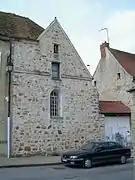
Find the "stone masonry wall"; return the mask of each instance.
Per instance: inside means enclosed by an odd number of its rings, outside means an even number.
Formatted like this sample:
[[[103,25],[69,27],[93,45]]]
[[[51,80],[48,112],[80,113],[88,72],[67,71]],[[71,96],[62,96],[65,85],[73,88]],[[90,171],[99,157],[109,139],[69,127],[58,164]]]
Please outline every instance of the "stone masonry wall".
[[[96,81],[97,88],[100,95],[100,100],[105,100],[122,101],[122,102],[130,107],[131,107],[132,97],[131,99],[131,94],[126,91],[131,88],[132,84],[132,76],[129,75],[117,61],[114,57],[109,51],[107,48],[106,53],[106,57],[105,59],[101,59],[94,75],[94,80],[92,81]],[[121,78],[119,79],[117,79],[117,73],[120,73]]]
[[[131,128],[132,142],[132,148],[133,146],[132,152],[132,156],[134,161],[133,162],[134,174],[135,172],[135,91],[131,92],[130,92],[132,96],[132,100],[131,113],[131,124],[132,124]],[[134,86],[133,87],[134,89]]]
[[[13,150],[14,154],[34,154],[38,153],[40,154],[45,153],[59,152],[79,146],[87,140],[91,140],[94,139],[98,140],[104,136],[104,120],[99,121],[98,95],[92,89],[88,90],[87,86],[88,87],[91,82],[76,80],[71,80],[67,79],[59,83],[60,92],[62,108],[61,118],[53,119],[49,119],[49,96],[52,89],[52,84],[48,77],[41,76],[35,75],[28,76],[23,74],[14,74],[14,83],[15,83],[13,91]],[[17,79],[21,79],[19,83]]]
[[[91,76],[74,48],[71,44],[61,28],[57,20],[49,29],[39,41],[40,42],[19,41],[14,42],[13,49],[14,70],[13,75],[13,88],[12,119],[13,123],[12,132],[12,139],[13,155],[22,155],[45,154],[50,154],[76,148],[88,140],[98,140],[104,138],[104,118],[100,117],[99,110],[99,99],[97,91],[92,85]],[[53,89],[58,89],[60,100],[60,116],[56,118],[50,118],[50,94]],[[52,80],[51,75],[51,62],[55,60],[60,62],[60,80]],[[57,42],[60,46],[59,59],[55,59],[54,57],[52,44]]]

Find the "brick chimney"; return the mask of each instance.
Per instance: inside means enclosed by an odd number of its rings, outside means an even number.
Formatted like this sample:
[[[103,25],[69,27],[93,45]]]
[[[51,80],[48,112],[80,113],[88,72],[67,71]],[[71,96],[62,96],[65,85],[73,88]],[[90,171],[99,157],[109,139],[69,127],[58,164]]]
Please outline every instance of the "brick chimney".
[[[100,45],[101,58],[105,58],[106,56],[106,47],[109,48],[109,43],[107,43],[106,41]]]

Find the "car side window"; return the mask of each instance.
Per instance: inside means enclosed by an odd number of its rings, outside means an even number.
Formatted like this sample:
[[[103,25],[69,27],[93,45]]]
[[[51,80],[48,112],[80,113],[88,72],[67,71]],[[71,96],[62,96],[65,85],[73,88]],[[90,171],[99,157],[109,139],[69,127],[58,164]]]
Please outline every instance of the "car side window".
[[[109,149],[115,149],[123,147],[122,146],[114,142],[109,142]]]
[[[103,143],[103,145],[102,145],[105,150],[109,149],[108,148],[108,143]]]
[[[99,144],[96,148],[96,151],[106,151],[108,149],[108,145],[105,143],[101,143],[103,144]]]

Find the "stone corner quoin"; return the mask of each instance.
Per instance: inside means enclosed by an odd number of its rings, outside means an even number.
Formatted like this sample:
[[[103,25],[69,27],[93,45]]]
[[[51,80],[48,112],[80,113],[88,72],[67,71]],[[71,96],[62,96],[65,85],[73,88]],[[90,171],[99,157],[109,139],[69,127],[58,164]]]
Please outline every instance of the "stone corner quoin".
[[[12,136],[12,145],[13,155],[26,155],[59,153],[63,151],[73,149],[78,147],[88,140],[98,140],[104,138],[104,119],[100,118],[99,109],[99,99],[98,94],[92,85],[91,76],[68,38],[64,33],[59,23],[54,23],[41,37],[38,42],[23,41],[23,40],[13,42],[13,52],[12,56],[14,63],[13,80],[12,89],[13,87],[12,112],[12,119],[13,123]],[[59,94],[59,109],[60,113],[58,118],[50,118],[50,93],[55,89],[57,89]],[[52,72],[51,65],[53,61],[59,61],[60,65],[60,80],[52,80],[51,73]],[[59,44],[59,58],[55,60],[53,49],[54,44]]]

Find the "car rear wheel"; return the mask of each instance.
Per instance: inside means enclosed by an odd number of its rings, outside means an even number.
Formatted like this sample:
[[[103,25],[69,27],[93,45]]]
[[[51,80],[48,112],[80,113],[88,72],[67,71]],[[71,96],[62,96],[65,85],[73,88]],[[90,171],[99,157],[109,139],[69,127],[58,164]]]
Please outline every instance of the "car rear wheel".
[[[120,157],[120,163],[122,164],[126,164],[127,159],[126,156],[125,157],[124,155]]]
[[[92,161],[89,159],[85,159],[84,162],[83,167],[86,168],[91,168],[92,166]]]

